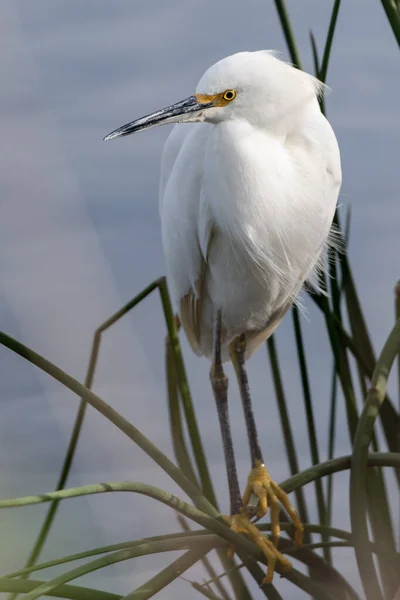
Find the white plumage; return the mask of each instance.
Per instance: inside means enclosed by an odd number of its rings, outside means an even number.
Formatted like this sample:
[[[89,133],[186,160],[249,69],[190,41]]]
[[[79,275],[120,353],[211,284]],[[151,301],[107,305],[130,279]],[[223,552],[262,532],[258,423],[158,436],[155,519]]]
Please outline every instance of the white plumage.
[[[186,115],[186,119],[203,123],[175,125],[165,145],[162,161],[160,189],[160,212],[168,282],[186,332],[195,353],[211,357],[213,352],[213,324],[217,309],[221,309],[223,360],[229,359],[229,343],[238,335],[247,332],[247,357],[272,333],[318,262],[329,235],[341,183],[340,154],[333,130],[320,111],[318,99],[323,87],[316,79],[284,62],[268,51],[239,53],[221,60],[209,69],[199,82],[196,93],[202,96],[217,95],[233,89],[238,95],[224,107],[211,107],[198,113]]]

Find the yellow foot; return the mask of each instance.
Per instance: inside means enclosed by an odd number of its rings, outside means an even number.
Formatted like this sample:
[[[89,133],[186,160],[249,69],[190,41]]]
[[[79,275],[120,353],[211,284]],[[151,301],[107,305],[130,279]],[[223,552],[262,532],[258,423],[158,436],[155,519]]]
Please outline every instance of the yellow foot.
[[[260,548],[267,560],[267,570],[266,575],[262,583],[267,584],[272,583],[276,562],[280,563],[283,571],[288,571],[292,568],[292,564],[290,562],[283,554],[279,552],[271,541],[267,537],[262,535],[258,528],[250,522],[245,510],[242,508],[240,513],[226,518],[229,523],[232,530],[237,533],[243,533]],[[233,558],[234,552],[234,548],[230,547],[228,554],[229,558]]]
[[[266,513],[270,504],[271,512],[271,530],[275,546],[278,545],[280,535],[279,514],[279,501],[292,519],[295,530],[294,544],[297,546],[301,545],[303,537],[303,526],[296,511],[291,504],[286,493],[272,480],[264,464],[259,462],[252,470],[248,478],[248,483],[245,490],[243,498],[243,504],[245,507],[249,504],[252,494],[258,498],[258,504],[256,512],[257,519],[263,517]]]

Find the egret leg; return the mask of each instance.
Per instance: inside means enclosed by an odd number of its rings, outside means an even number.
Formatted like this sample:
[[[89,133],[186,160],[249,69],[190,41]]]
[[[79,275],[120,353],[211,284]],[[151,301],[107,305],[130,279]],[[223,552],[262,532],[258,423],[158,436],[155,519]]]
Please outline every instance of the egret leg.
[[[242,334],[233,341],[230,348],[231,356],[238,382],[244,413],[250,450],[252,469],[248,478],[248,482],[243,497],[243,504],[247,507],[253,495],[257,497],[258,503],[254,513],[259,519],[266,514],[269,504],[271,511],[271,530],[274,543],[278,544],[280,535],[279,514],[279,502],[285,508],[292,520],[295,530],[295,545],[302,544],[303,526],[295,510],[289,501],[287,495],[271,478],[265,466],[259,442],[255,418],[252,406],[249,384],[245,362],[246,346],[246,335]],[[249,513],[254,512],[252,508]]]
[[[242,502],[239,485],[229,418],[228,403],[228,379],[224,372],[221,357],[221,311],[219,310],[216,317],[214,327],[214,358],[210,372],[210,379],[216,403],[222,438],[227,472],[231,509],[231,515],[238,514],[242,506]]]
[[[238,479],[228,412],[228,379],[224,372],[221,357],[221,311],[218,311],[214,327],[214,359],[211,367],[210,378],[217,407],[222,437],[228,480],[231,509],[231,517],[227,519],[233,531],[247,535],[262,551],[267,560],[267,572],[263,583],[272,583],[276,561],[280,563],[283,571],[290,570],[292,565],[288,559],[277,550],[273,544],[267,537],[262,535],[255,525],[250,522],[247,512],[243,507]],[[232,546],[229,550],[229,556],[233,557],[234,549]]]
[[[258,437],[257,429],[253,410],[247,373],[245,364],[246,342],[246,335],[242,334],[235,339],[231,345],[231,356],[238,382],[244,413],[250,450],[251,462],[253,469],[258,464],[263,463],[262,453]]]

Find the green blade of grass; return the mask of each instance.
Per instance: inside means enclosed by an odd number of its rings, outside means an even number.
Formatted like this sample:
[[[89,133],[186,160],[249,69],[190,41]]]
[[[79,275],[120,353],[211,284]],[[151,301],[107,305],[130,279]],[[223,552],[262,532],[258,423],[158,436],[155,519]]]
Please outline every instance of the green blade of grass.
[[[128,541],[96,548],[44,562],[36,565],[6,574],[0,578],[0,585],[4,578],[6,581],[20,576],[24,574],[31,573],[68,563],[115,551],[133,547],[139,545],[163,540],[178,539],[189,544],[192,539],[200,537],[209,539],[214,542],[215,546],[219,544],[226,546],[226,542],[205,530],[192,530],[190,531],[178,532],[174,533]],[[350,532],[337,528],[325,526],[318,524],[305,524],[304,528],[311,532],[323,535],[327,537],[337,537],[348,542],[352,545],[352,536]],[[264,523],[257,526],[262,531],[271,531],[271,523]],[[226,573],[221,573],[206,583],[210,584],[226,576]],[[282,523],[280,528],[284,531],[289,531],[293,526],[289,523]],[[241,564],[234,567],[236,569],[242,568],[245,565]]]
[[[379,547],[387,550],[378,554],[378,561],[381,578],[387,599],[391,600],[393,587],[397,582],[396,572],[395,544],[388,500],[383,475],[377,470],[368,471],[366,484],[368,513],[375,540]],[[346,256],[342,255],[338,258],[344,266],[342,280],[347,302],[350,325],[353,337],[357,340],[361,331],[361,339],[370,339],[364,325],[360,306]],[[365,377],[359,364],[357,362],[357,368],[359,376],[361,391],[365,390]],[[378,443],[374,432],[372,431],[371,441],[374,449],[378,450]],[[340,306],[337,302],[335,309],[336,317],[342,322]],[[336,279],[331,282],[335,290],[334,296],[338,297],[339,293]],[[367,354],[374,358],[372,346],[367,344]],[[338,332],[339,341],[344,345],[343,340]]]
[[[246,551],[256,555],[258,560],[263,559],[258,550],[249,540],[232,532],[227,526],[209,517],[200,511],[178,499],[172,495],[149,485],[127,482],[98,484],[54,492],[48,494],[1,501],[0,507],[18,506],[41,503],[55,499],[68,498],[97,493],[105,493],[113,491],[133,491],[137,493],[143,493],[164,503],[179,511],[220,536],[230,543],[234,543],[238,546],[243,546]],[[350,468],[351,456],[345,456],[310,468],[282,483],[281,487],[288,492],[295,487],[303,485],[312,481],[317,477]],[[368,457],[368,465],[375,466],[400,466],[400,454],[378,453]],[[291,581],[296,581],[297,575],[293,580],[290,572],[286,577]]]
[[[209,584],[213,582],[217,585],[222,577],[227,576],[225,577],[231,578],[235,571],[237,573],[241,567],[246,566],[248,570],[258,584],[263,580],[264,575],[262,571],[254,561],[244,554],[244,562],[240,565],[235,564],[227,570],[221,574],[212,578],[213,579],[206,583]],[[269,600],[283,600],[272,583],[261,590],[268,599]]]
[[[0,500],[0,509],[14,508],[39,504],[50,502],[54,500],[69,499],[88,495],[119,492],[129,492],[144,495],[154,499],[166,505],[198,523],[203,526],[225,535],[225,530],[231,531],[229,527],[223,522],[218,521],[197,508],[193,507],[176,496],[157,487],[142,483],[125,481],[126,482],[112,482],[91,484],[74,488],[69,488],[44,494],[5,499]]]
[[[215,594],[210,590],[197,582],[186,580],[191,586],[191,587],[210,600],[222,600],[220,596],[218,596]]]
[[[312,52],[313,58],[314,71],[317,77],[319,76],[320,66],[318,51],[316,41],[313,32],[310,30],[309,34]],[[321,112],[325,115],[325,101],[324,94],[320,94],[320,96],[318,99],[320,106]]]
[[[215,582],[222,579],[222,578],[227,576],[228,574],[227,572],[223,572],[210,579],[206,581],[202,584],[200,584],[204,586],[208,588],[206,589],[211,589],[211,585],[217,583]],[[238,570],[244,567],[244,563],[240,563],[237,565],[235,565],[234,570]]]
[[[152,597],[167,586],[176,579],[183,573],[190,568],[204,556],[204,549],[200,547],[190,550],[141,586],[135,590],[123,597],[123,600],[147,600]]]
[[[394,591],[397,587],[399,582],[398,571],[399,562],[396,553],[396,548],[394,536],[394,531],[386,487],[382,472],[378,468],[367,470],[366,486],[368,505],[368,514],[370,518],[372,533],[377,549],[377,557],[382,585],[386,600],[392,600]]]
[[[343,254],[340,258],[340,262],[342,273],[342,278],[352,336],[353,340],[357,340],[358,347],[362,349],[362,353],[372,372],[376,367],[376,361],[374,352],[361,307],[347,255]],[[397,428],[398,416],[393,406],[387,401],[383,403],[380,413],[380,417],[386,441],[390,450],[394,452],[397,450]],[[337,215],[337,223],[339,227],[340,225]]]
[[[204,584],[208,586],[212,583],[215,583],[223,577],[227,577],[232,574],[232,570],[239,571],[240,568],[246,567],[257,583],[262,582],[264,576],[263,572],[254,560],[245,557],[244,560],[246,561],[232,567],[231,572],[227,571],[222,573],[212,580],[208,581]],[[281,596],[273,584],[270,584],[261,590],[268,599],[269,600],[283,600]]]
[[[336,595],[331,594],[331,591],[312,578],[306,576],[295,568],[292,568],[292,570],[284,575],[289,581],[300,589],[314,597],[318,598],[318,600],[335,600]],[[253,559],[245,556],[243,561],[246,567],[260,586],[260,591],[270,600],[283,600],[280,594],[272,585],[262,586],[265,573]]]
[[[311,550],[322,549],[327,546],[331,549],[332,548],[352,548],[352,543],[345,541],[329,541],[325,542],[317,542],[309,544],[305,544],[302,548],[306,550]],[[291,555],[292,554],[296,554],[297,549],[298,548],[295,547],[286,549],[285,554]]]
[[[167,327],[172,353],[175,363],[175,370],[179,389],[192,446],[193,451],[200,477],[203,492],[206,498],[218,509],[217,499],[214,491],[202,442],[193,405],[187,376],[180,345],[176,321],[173,311],[165,277],[159,279],[159,290]]]
[[[397,357],[398,377],[398,398],[399,414],[397,436],[398,440],[397,447],[397,451],[400,452],[400,352]],[[395,287],[395,319],[397,322],[400,318],[400,281],[398,281]]]
[[[285,2],[284,0],[274,0],[275,6],[278,13],[279,18],[289,52],[291,60],[294,66],[301,69],[301,62],[299,53],[297,47],[296,43]]]
[[[264,559],[257,546],[245,537],[233,532],[224,521],[220,522],[171,494],[153,486],[135,482],[109,482],[107,483],[95,484],[51,492],[44,494],[0,501],[0,508],[12,508],[37,504],[54,500],[69,499],[88,495],[115,492],[131,492],[145,495],[159,501],[218,535],[235,546],[238,553],[242,550],[248,553],[256,555],[258,559]]]
[[[122,600],[120,595],[104,591],[77,586],[69,585],[62,585],[47,594],[52,597],[63,598],[70,600]],[[26,594],[36,589],[44,583],[43,581],[8,580],[3,579],[0,583],[0,591],[1,593]]]
[[[368,511],[375,539],[379,547],[387,547],[387,552],[378,554],[378,562],[382,580],[386,589],[391,590],[393,586],[393,578],[394,566],[391,557],[395,557],[395,549],[392,525],[383,476],[378,470],[370,469],[367,475],[367,485]],[[329,249],[330,255],[330,272],[331,292],[334,314],[337,320],[342,324],[341,297],[343,286],[339,288],[335,249]],[[343,364],[346,371],[346,377],[351,378],[351,370],[348,362],[343,340],[339,331],[337,337],[342,347],[341,354],[344,360]],[[365,388],[365,378],[359,365],[357,364],[361,390]],[[372,443],[374,450],[379,450],[375,434],[372,435]],[[349,421],[351,435],[354,436],[354,428],[357,424],[355,420],[352,428]],[[352,412],[351,405],[347,412],[349,418]],[[346,406],[349,400],[346,396]]]
[[[190,542],[191,539],[199,537],[206,537],[214,542],[216,547],[219,542],[222,546],[227,543],[205,530],[186,531],[128,541],[96,548],[45,562],[26,568],[6,574],[0,578],[0,582],[4,579],[9,580],[20,576],[27,573],[31,573],[79,560],[131,547],[137,545],[152,542],[156,542],[160,540],[179,539]],[[341,529],[325,526],[318,524],[305,524],[304,528],[311,532],[325,535],[327,537],[337,537],[352,543],[352,537],[351,533]],[[265,523],[258,526],[261,531],[271,531],[271,523]],[[293,526],[289,523],[282,523],[280,528],[284,531],[289,531]],[[223,573],[214,577],[207,583],[212,583],[227,575]],[[235,570],[241,568],[243,564],[234,566]]]
[[[29,496],[16,499],[2,500],[0,504],[0,508],[6,508],[36,504],[54,500],[66,499],[86,495],[104,493],[115,491],[128,491],[143,494],[158,500],[185,515],[204,527],[222,537],[225,542],[212,539],[202,540],[209,544],[210,548],[218,544],[224,546],[226,542],[233,543],[238,551],[241,547],[245,552],[244,559],[246,566],[251,556],[264,562],[265,558],[257,547],[245,537],[234,533],[230,528],[170,494],[152,486],[135,482],[118,482],[116,483],[96,484],[63,490],[35,496]],[[197,548],[199,539],[177,539],[175,535],[173,539],[159,539],[154,543],[147,543],[117,552],[72,570],[55,579],[50,583],[59,585],[68,581],[70,577],[78,577],[85,573],[122,560],[126,560],[143,552],[148,553],[150,547],[154,551],[167,551],[166,548],[177,549],[192,542]],[[297,582],[300,587],[306,591],[310,589],[319,590],[319,585],[303,580],[294,570],[284,574],[289,581]],[[269,586],[264,590],[267,597],[272,600],[280,598],[273,594],[273,588]],[[306,554],[300,559],[308,561],[310,557]],[[283,574],[279,564],[276,567],[277,572]],[[45,593],[40,590],[41,594]]]
[[[375,356],[371,356],[369,350],[366,352],[359,340],[354,339],[348,334],[334,314],[330,312],[326,305],[326,298],[316,292],[310,285],[310,297],[318,307],[324,315],[326,320],[330,319],[331,329],[336,328],[337,332],[346,348],[350,351],[358,363],[364,374],[369,380],[372,378],[376,363]],[[383,403],[380,416],[384,415],[384,421],[382,418],[382,424],[386,441],[391,452],[397,452],[397,441],[399,416],[392,403],[388,395],[386,395],[385,402]],[[400,486],[400,477],[397,478]]]
[[[279,484],[282,489],[288,493],[313,481],[317,478],[326,476],[335,473],[350,469],[351,465],[352,455],[348,455],[332,459],[311,467],[287,479]],[[399,468],[400,464],[400,453],[380,452],[382,453],[369,453],[367,460],[367,467],[390,467]]]
[[[317,45],[312,31],[309,32],[313,57],[315,75],[321,82],[326,83],[327,75],[331,52],[340,6],[340,0],[335,0],[333,6],[326,39],[323,55],[322,62],[320,63],[318,55]],[[322,94],[319,100],[321,110],[323,114],[326,114],[326,110],[324,94]]]
[[[334,446],[336,427],[337,397],[337,377],[335,365],[333,365],[331,392],[330,412],[329,421],[328,444],[328,460],[332,460],[334,453]],[[331,524],[332,514],[333,488],[333,478],[331,474],[327,480],[327,524]]]
[[[400,319],[394,327],[385,344],[377,364],[371,383],[371,388],[368,394],[358,425],[354,443],[352,458],[352,466],[350,476],[350,514],[355,546],[355,551],[358,565],[366,596],[368,600],[379,600],[383,598],[370,551],[367,545],[368,539],[367,516],[366,511],[367,505],[365,484],[366,480],[366,466],[368,455],[368,447],[370,443],[375,421],[379,413],[379,409],[385,398],[387,377],[400,348]]]
[[[397,424],[397,451],[400,452],[400,352],[397,357],[398,377],[398,400],[399,412]],[[397,322],[400,318],[400,281],[398,281],[395,288],[395,318]],[[400,470],[397,471],[399,481],[400,479]],[[400,529],[399,530],[399,544],[400,542]],[[400,528],[400,522],[398,527]]]
[[[139,539],[101,547],[82,552],[69,555],[10,573],[0,577],[0,586],[4,578],[7,581],[13,578],[29,573],[35,572],[79,560],[136,546],[166,540],[180,540],[183,547],[190,547],[190,543],[196,538],[206,538],[216,546],[223,545],[226,547],[226,542],[214,534],[210,534],[207,530],[196,530],[194,531],[186,531]],[[305,530],[323,535],[327,538],[332,537],[337,537],[347,542],[352,546],[352,537],[351,533],[337,528],[329,527],[318,524],[304,524]],[[228,573],[222,573],[214,577],[206,583],[216,583]],[[270,531],[271,527],[270,523],[259,525],[260,531]],[[289,531],[292,526],[290,523],[282,523],[280,528],[284,531]],[[237,570],[245,565],[241,564],[234,567]],[[373,551],[376,551],[373,544],[372,546]]]
[[[318,464],[320,461],[313,409],[306,358],[298,308],[294,305],[292,312],[296,346],[299,363],[307,425],[311,459],[313,465]],[[325,500],[322,483],[319,479],[315,481],[315,490],[317,501],[318,513],[321,524],[327,524],[327,518]],[[324,551],[324,558],[331,563],[331,554],[329,548],[325,546]],[[328,540],[323,537],[323,542]]]
[[[133,547],[138,545],[173,539],[179,539],[183,542],[187,542],[189,547],[192,540],[197,537],[204,537],[208,536],[208,539],[213,540],[217,545],[218,539],[214,534],[210,534],[207,530],[197,530],[188,532],[180,532],[158,536],[137,539],[96,548],[90,550],[77,553],[41,563],[16,571],[12,572],[0,577],[0,582],[4,579],[10,579],[15,578],[27,573],[31,573],[68,563],[115,551]],[[221,544],[225,543],[221,539]]]
[[[317,574],[318,578],[310,577],[319,583],[325,589],[329,589],[335,598],[345,598],[348,600],[360,600],[359,596],[346,579],[342,576],[340,572],[330,565],[323,557],[312,551],[307,547],[314,544],[306,544],[295,549],[291,540],[282,538],[281,544],[283,552],[293,554],[293,558],[300,561],[309,567],[310,572]]]
[[[188,478],[198,487],[199,487],[192,463],[186,444],[182,424],[177,378],[173,361],[171,345],[167,336],[165,348],[166,378],[170,428],[173,447],[176,460],[178,465]]]
[[[243,553],[242,558],[243,562],[248,571],[260,587],[260,592],[269,600],[283,600],[281,596],[278,591],[273,584],[263,585],[263,580],[265,575],[265,571],[261,568],[253,558]],[[288,578],[294,576],[292,571]]]
[[[326,82],[329,63],[332,45],[337,22],[337,20],[340,8],[341,0],[335,0],[332,11],[328,29],[322,61],[320,70],[316,73],[321,82]]]
[[[348,359],[346,347],[344,346],[342,337],[339,335],[330,311],[327,299],[323,297],[322,300],[329,339],[334,356],[336,369],[341,385],[345,401],[346,414],[350,440],[352,441],[354,437],[358,420],[358,415],[352,378],[351,372]]]
[[[285,442],[285,447],[291,473],[294,474],[299,472],[299,465],[292,432],[282,380],[277,352],[275,342],[275,336],[273,335],[267,339],[267,348],[269,356],[275,391],[278,409],[280,417],[282,430]],[[303,492],[300,489],[295,491],[300,519],[304,523],[308,522],[308,513]],[[305,543],[310,543],[310,539],[307,533],[304,537]]]
[[[148,485],[131,482],[116,482],[118,483],[96,484],[33,496],[1,501],[0,508],[6,508],[36,504],[57,499],[71,498],[91,494],[108,493],[114,491],[129,491],[144,494],[160,501],[195,521],[223,538],[225,542],[212,539],[207,539],[203,541],[214,545],[218,544],[234,543],[236,547],[241,547],[259,560],[265,560],[257,547],[245,537],[237,535],[226,526],[168,493]],[[135,549],[129,549],[129,556],[133,556],[131,551],[139,552],[143,548],[165,548],[180,548],[191,543],[197,546],[199,542],[186,534],[184,539],[175,536],[162,539],[160,537],[154,542],[137,545]],[[316,567],[320,564],[324,565],[325,572],[330,568],[328,563],[318,563],[321,557],[311,557],[309,553],[299,551],[298,558],[307,564],[311,563]],[[110,558],[104,557],[104,561],[93,561],[95,565],[105,565]],[[297,580],[297,574],[292,579],[292,571],[284,575],[291,581]],[[124,557],[128,556],[126,548],[117,555]],[[336,460],[332,468],[344,467]],[[377,456],[374,462],[380,464],[382,457]],[[385,455],[383,463],[391,462]],[[72,574],[83,573],[74,569]],[[400,456],[397,456],[397,464],[400,464]],[[313,469],[321,470],[319,465]],[[343,466],[348,468],[349,461]],[[291,548],[292,542],[287,541]],[[294,479],[298,480],[298,474]],[[281,544],[285,545],[284,539]],[[280,569],[278,564],[278,573]]]
[[[114,564],[155,553],[172,551],[182,549],[180,540],[160,540],[156,542],[144,544],[111,553],[70,570],[54,578],[28,593],[25,597],[25,600],[35,600],[41,596],[44,596],[59,586],[77,578]],[[201,558],[201,556],[211,548],[209,541],[197,540],[196,547],[191,549],[189,552],[194,552],[196,557],[195,563]],[[173,572],[174,568],[170,565],[169,569]]]
[[[217,574],[208,557],[204,556],[202,560],[204,566],[210,578],[214,581],[218,591],[221,595],[221,600],[230,600],[229,594],[227,592],[223,584]],[[182,515],[178,515],[177,519],[181,526],[184,532],[188,533],[192,531],[185,519]],[[219,551],[217,548],[217,552],[223,565],[224,563],[224,557],[228,558],[225,550]]]
[[[352,587],[340,573],[321,556],[307,548],[311,544],[306,544],[297,548],[292,557],[300,561],[307,566],[312,574],[310,578],[319,584],[324,590],[329,589],[334,598],[345,598],[348,600],[360,600],[359,596]],[[280,542],[281,551],[285,553],[292,553],[295,549],[292,541],[284,538],[282,538]],[[318,594],[314,597],[321,598]]]
[[[352,542],[352,536],[350,532],[338,528],[332,527],[327,526],[319,524],[310,524],[306,523],[308,524],[304,524],[304,529],[309,531],[311,533],[315,533],[323,535],[327,537],[337,537],[350,543]],[[264,523],[257,526],[261,531],[271,531],[271,523]],[[280,528],[284,531],[289,531],[292,526],[290,523],[282,523]]]
[[[398,5],[392,0],[381,0],[382,5],[386,13],[389,22],[398,44],[400,47],[400,14]]]

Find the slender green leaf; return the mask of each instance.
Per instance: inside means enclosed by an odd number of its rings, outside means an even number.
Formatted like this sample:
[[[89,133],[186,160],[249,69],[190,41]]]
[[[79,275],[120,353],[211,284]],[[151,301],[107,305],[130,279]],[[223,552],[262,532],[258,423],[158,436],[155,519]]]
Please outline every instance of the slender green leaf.
[[[351,455],[347,455],[323,462],[302,471],[279,484],[282,489],[288,493],[292,492],[297,488],[305,485],[313,481],[317,478],[326,476],[335,473],[350,469],[351,465]],[[392,453],[387,452],[383,453],[371,453],[368,455],[367,464],[368,467],[390,467],[399,468],[400,464],[400,453]]]
[[[318,464],[320,461],[313,408],[311,394],[308,371],[298,308],[294,305],[292,312],[297,352],[299,363],[303,393],[304,402],[307,424],[311,458],[313,465]],[[327,524],[327,517],[325,500],[322,483],[319,479],[315,481],[315,489],[317,501],[318,513],[321,524]],[[328,546],[324,546],[324,556],[326,560],[331,561],[331,554]],[[328,540],[323,537],[323,542]]]
[[[396,4],[395,0],[381,0],[382,5],[386,13],[389,22],[398,44],[400,47],[400,14],[399,7],[398,3]]]
[[[368,469],[366,479],[366,488],[368,504],[368,514],[371,525],[372,533],[377,549],[377,558],[384,595],[387,600],[392,600],[393,596],[393,592],[397,587],[400,580],[398,574],[399,561],[396,552],[396,546],[388,496],[382,472],[376,468]]]
[[[147,600],[152,597],[168,585],[202,558],[204,554],[204,549],[200,547],[190,550],[144,584],[124,597],[123,600]]]
[[[313,57],[314,70],[316,77],[319,77],[320,68],[320,64],[317,45],[313,32],[310,30],[309,34],[311,45]],[[320,94],[319,101],[320,107],[323,114],[325,114],[325,99],[324,94]]]
[[[400,452],[400,352],[397,357],[398,375],[398,397],[399,417],[398,438],[397,451]],[[395,318],[397,322],[400,318],[400,281],[398,281],[395,288]]]
[[[204,495],[215,508],[218,509],[217,501],[210,475],[197,421],[194,410],[185,366],[180,346],[176,320],[173,311],[165,277],[159,280],[158,285],[166,322],[168,334],[171,346],[171,351],[174,358],[176,375],[179,389],[192,446],[198,469]]]
[[[111,565],[145,555],[182,549],[181,540],[166,540],[162,541],[158,540],[157,542],[143,544],[115,552],[109,553],[102,557],[89,562],[60,575],[31,591],[25,596],[25,600],[35,600],[40,597],[55,589],[59,586],[79,577]],[[188,552],[194,552],[196,558],[194,562],[198,561],[204,553],[212,547],[208,540],[197,540],[196,547]]]
[[[274,335],[267,339],[267,347],[269,356],[279,414],[281,422],[282,430],[285,442],[285,447],[291,473],[294,474],[299,472],[299,468],[292,430],[290,423],[289,414],[286,401],[275,342],[275,337]],[[300,519],[304,523],[308,522],[308,514],[304,495],[301,489],[295,491],[298,507]],[[310,539],[307,533],[304,537],[305,543],[310,543]]]
[[[330,412],[329,421],[328,448],[328,460],[332,460],[334,453],[334,444],[336,428],[337,397],[337,375],[335,365],[333,365],[331,392]],[[327,480],[327,524],[331,524],[332,514],[333,490],[333,478],[331,474]]]
[[[334,598],[345,598],[349,600],[360,600],[359,596],[352,587],[339,572],[322,557],[308,548],[309,544],[306,544],[297,548],[292,557],[308,566],[312,574],[311,579],[319,584],[316,593],[316,598],[322,598],[321,591],[319,588],[328,589],[332,594]],[[293,552],[293,541],[283,538],[280,541],[280,547],[285,553],[288,551]]]
[[[301,62],[295,39],[286,6],[285,0],[274,0],[276,9],[277,10],[281,25],[288,48],[290,56],[292,62],[297,68],[301,69]]]
[[[48,595],[52,597],[63,598],[70,600],[120,600],[121,596],[117,594],[106,592],[99,590],[69,585],[63,585],[52,591],[48,592]],[[2,579],[0,582],[0,592],[18,594],[22,593],[26,594],[42,585],[45,582],[39,581],[10,580]]]
[[[340,262],[342,273],[342,279],[345,295],[347,305],[347,309],[353,340],[357,340],[357,344],[365,361],[369,366],[371,373],[375,369],[376,365],[375,355],[362,311],[348,258],[346,254],[340,256]],[[397,426],[398,416],[393,406],[388,400],[383,403],[380,413],[380,417],[386,441],[391,452],[397,451]],[[336,213],[336,224],[340,226],[338,215]],[[400,486],[400,477],[398,480]]]
[[[394,327],[386,342],[378,361],[371,383],[371,387],[366,400],[358,425],[353,447],[352,464],[350,479],[350,511],[352,530],[354,537],[356,557],[367,600],[379,600],[383,598],[368,543],[366,479],[366,470],[368,455],[368,447],[370,443],[375,421],[379,413],[379,409],[385,398],[387,377],[400,348],[400,319]]]
[[[209,589],[203,585],[200,584],[196,582],[190,581],[187,582],[192,586],[193,590],[194,589],[204,596],[210,600],[222,600],[221,597],[220,597],[215,594]]]
[[[332,45],[339,12],[341,0],[335,0],[333,7],[330,21],[323,55],[321,67],[318,73],[318,77],[322,82],[326,83],[328,69],[330,58]]]
[[[229,594],[227,592],[223,584],[217,574],[208,557],[204,556],[202,560],[204,567],[212,581],[214,581],[217,589],[221,596],[222,600],[230,600]],[[181,526],[184,532],[190,533],[191,531],[190,527],[182,515],[178,515],[177,519]],[[227,558],[227,554],[225,550],[218,552],[221,559],[221,555]]]
[[[382,580],[388,589],[392,589],[393,573],[390,557],[396,555],[389,509],[383,476],[378,470],[369,470],[367,475],[368,509],[374,536],[378,544],[382,547],[387,546],[387,553],[378,555],[378,561]],[[342,314],[340,302],[343,286],[339,289],[336,259],[336,249],[329,249],[330,257],[330,275],[332,302],[335,317],[342,324]],[[351,392],[345,396],[349,428],[352,438],[357,424],[353,408],[354,388],[352,383]],[[352,375],[345,348],[345,344],[339,330],[336,337],[342,346],[341,356],[343,360],[342,367],[347,380],[351,381]],[[365,389],[365,377],[358,363],[357,365],[361,390]],[[373,433],[372,440],[373,447],[376,452],[378,448],[376,437]]]
[[[167,336],[166,341],[166,354],[165,358],[169,415],[171,436],[174,452],[178,465],[188,478],[198,487],[199,487],[190,456],[186,445],[182,423],[177,380],[172,354],[171,345]]]
[[[138,545],[173,539],[177,539],[181,540],[182,544],[187,543],[187,546],[181,547],[189,547],[194,538],[208,536],[208,539],[213,540],[217,545],[218,541],[216,536],[207,532],[207,529],[187,532],[180,532],[158,536],[154,536],[146,538],[142,538],[96,548],[66,556],[34,565],[17,571],[12,572],[0,577],[0,582],[4,578],[8,580],[28,573],[32,573],[37,571],[42,570],[83,559],[92,557],[97,555],[133,547]],[[220,540],[221,545],[226,543]]]

